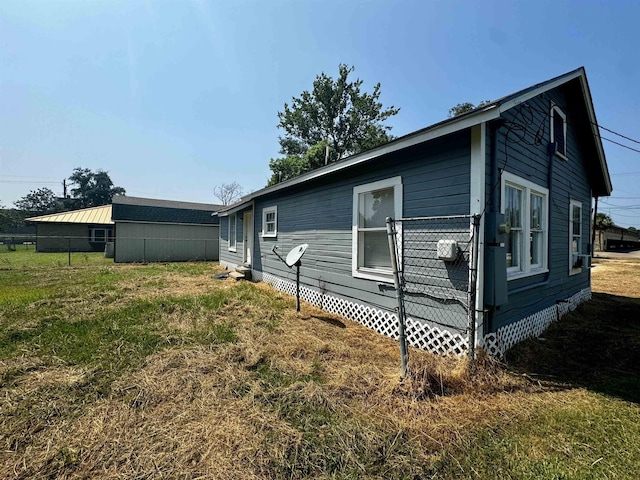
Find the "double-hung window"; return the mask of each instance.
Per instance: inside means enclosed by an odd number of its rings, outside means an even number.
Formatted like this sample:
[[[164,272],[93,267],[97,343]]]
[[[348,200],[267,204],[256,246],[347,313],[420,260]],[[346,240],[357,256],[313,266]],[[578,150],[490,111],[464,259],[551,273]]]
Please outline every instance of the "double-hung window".
[[[262,237],[277,237],[277,206],[271,206],[263,209],[262,225]]]
[[[506,249],[508,278],[518,278],[548,271],[548,190],[527,180],[521,178],[507,172],[502,172],[502,211],[505,215],[505,221],[510,224],[510,231],[506,238],[505,245]]]
[[[353,188],[352,272],[355,277],[388,282],[392,281],[392,270],[386,230],[386,218],[389,217],[397,219],[402,217],[402,181],[400,176],[364,185],[357,186]]]
[[[237,213],[233,213],[228,216],[228,250],[234,252],[236,251],[237,227]]]
[[[584,258],[582,255],[582,203],[578,201],[570,200],[569,219],[569,274],[575,274],[581,272],[582,270]]]
[[[567,146],[566,144],[567,128],[566,116],[559,107],[554,105],[551,109],[550,114],[550,136],[551,134],[550,142],[554,144],[555,154],[560,157],[566,160],[567,158]]]

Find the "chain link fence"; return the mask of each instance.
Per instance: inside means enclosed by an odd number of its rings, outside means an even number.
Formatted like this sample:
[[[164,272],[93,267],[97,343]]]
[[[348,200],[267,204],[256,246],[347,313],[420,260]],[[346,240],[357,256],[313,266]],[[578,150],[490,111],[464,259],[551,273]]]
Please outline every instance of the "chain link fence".
[[[388,231],[390,235],[390,255],[395,256],[398,305],[400,321],[404,323],[407,342],[417,347],[443,354],[462,354],[466,352],[473,358],[475,342],[475,298],[479,217],[469,216],[444,216],[439,217],[404,218],[397,220],[388,219]]]

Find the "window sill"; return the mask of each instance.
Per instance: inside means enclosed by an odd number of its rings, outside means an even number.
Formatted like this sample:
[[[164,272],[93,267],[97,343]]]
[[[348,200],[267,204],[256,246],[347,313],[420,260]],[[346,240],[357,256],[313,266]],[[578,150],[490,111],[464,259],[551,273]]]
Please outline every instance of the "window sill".
[[[582,272],[583,268],[581,267],[579,268],[571,268],[569,274],[571,276],[576,275]]]
[[[394,284],[393,274],[389,271],[383,271],[371,269],[364,269],[352,270],[352,276],[356,278],[375,281],[383,283]]]
[[[235,247],[231,248],[233,247],[228,247],[228,251],[231,252],[235,252],[233,253],[237,252],[237,248]]]
[[[515,280],[524,278],[531,277],[542,274],[548,273],[549,271],[548,269],[538,268],[540,269],[531,270],[528,272],[520,272],[511,274],[507,273],[507,281]]]
[[[560,152],[555,152],[555,155],[561,159],[565,161],[568,161],[568,157],[564,154]]]
[[[273,234],[269,234],[261,233],[261,237],[264,238],[277,238],[277,233]]]

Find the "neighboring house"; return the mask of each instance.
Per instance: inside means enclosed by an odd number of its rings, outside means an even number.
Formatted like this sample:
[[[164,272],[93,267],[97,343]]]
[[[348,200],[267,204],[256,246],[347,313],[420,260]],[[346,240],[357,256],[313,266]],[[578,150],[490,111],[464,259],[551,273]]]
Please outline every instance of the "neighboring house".
[[[219,209],[221,205],[173,201],[123,196],[115,196],[112,201],[112,216],[116,229],[114,256],[116,262],[146,262],[218,260],[219,250],[219,221],[217,215],[211,215],[212,211]]]
[[[518,341],[540,333],[549,323],[591,295],[589,260],[592,197],[611,195],[612,187],[584,68],[580,68],[468,112],[290,180],[250,194],[235,204],[220,210],[220,264],[231,269],[241,264],[250,265],[254,279],[267,281],[283,291],[293,292],[295,276],[271,251],[275,245],[282,255],[297,244],[309,243],[301,268],[302,298],[325,309],[351,318],[379,331],[395,337],[396,305],[390,257],[386,255],[384,224],[371,213],[376,210],[396,218],[439,216],[476,215],[480,216],[477,294],[471,313],[476,322],[476,344],[499,356]],[[460,345],[450,345],[453,333],[426,321],[413,323],[408,336],[412,344],[444,352],[460,352]]]
[[[106,242],[113,240],[113,222],[111,218],[111,205],[101,206],[28,218],[25,222],[33,222],[36,226],[36,252],[64,252],[68,251],[79,252],[104,251]]]

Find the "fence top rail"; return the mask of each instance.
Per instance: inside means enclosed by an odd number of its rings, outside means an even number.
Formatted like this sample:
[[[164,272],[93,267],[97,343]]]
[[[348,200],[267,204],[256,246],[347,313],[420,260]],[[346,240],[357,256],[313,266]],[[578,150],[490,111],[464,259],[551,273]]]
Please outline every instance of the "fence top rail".
[[[392,219],[392,221],[398,221],[402,222],[405,221],[428,220],[449,220],[466,219],[470,219],[474,217],[474,215],[455,215],[451,216],[441,216],[419,217],[412,217],[408,218]]]

